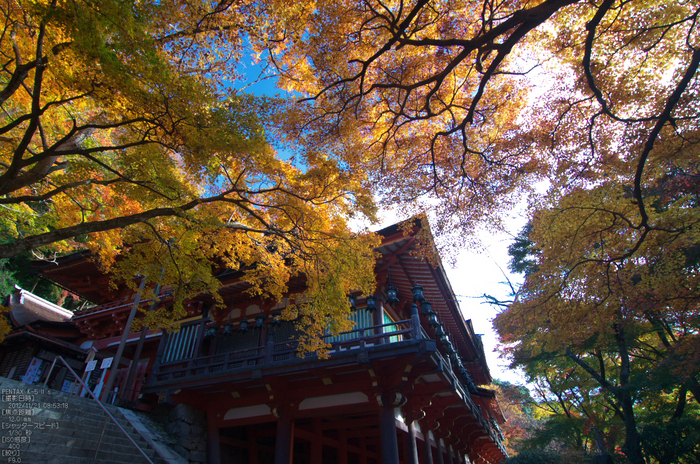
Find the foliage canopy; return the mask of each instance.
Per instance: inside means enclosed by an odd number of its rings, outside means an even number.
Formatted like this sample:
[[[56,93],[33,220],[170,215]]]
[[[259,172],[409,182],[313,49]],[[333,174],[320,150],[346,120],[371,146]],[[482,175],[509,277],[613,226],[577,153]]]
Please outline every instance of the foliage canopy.
[[[515,363],[524,367],[530,378],[537,384],[542,398],[551,398],[554,416],[575,426],[571,429],[583,438],[599,429],[610,450],[622,449],[631,462],[642,462],[643,456],[659,462],[694,462],[700,450],[695,432],[700,422],[700,393],[698,348],[700,344],[700,292],[697,224],[700,219],[696,187],[684,176],[697,173],[697,161],[676,157],[666,172],[660,172],[646,195],[649,223],[654,225],[641,242],[637,225],[641,220],[639,206],[630,201],[631,191],[618,181],[605,181],[591,188],[552,193],[535,211],[526,235],[529,245],[514,249],[516,261],[528,263],[525,281],[514,302],[496,318],[496,326]],[[531,249],[530,257],[518,252]]]
[[[215,3],[184,0],[132,4],[110,0],[103,2],[5,2],[0,10],[5,21],[0,46],[3,55],[0,136],[0,259],[49,245],[59,252],[77,245],[93,248],[108,266],[118,251],[133,251],[122,267],[124,275],[138,268],[155,278],[166,260],[166,276],[187,294],[213,288],[204,263],[223,255],[230,265],[263,262],[260,274],[250,276],[258,291],[277,296],[291,270],[282,263],[318,263],[316,277],[348,265],[339,256],[349,245],[364,263],[342,284],[364,289],[371,277],[369,245],[346,232],[346,219],[352,213],[373,214],[372,193],[382,202],[409,210],[433,210],[437,233],[471,232],[478,220],[494,221],[540,178],[550,181],[551,194],[540,206],[557,224],[561,256],[540,246],[542,256],[554,257],[537,297],[578,298],[588,281],[576,281],[577,272],[590,272],[607,278],[609,295],[596,310],[610,318],[631,304],[617,301],[619,289],[641,276],[639,289],[662,277],[661,268],[695,278],[680,261],[695,252],[694,201],[688,194],[697,180],[698,105],[700,46],[697,2],[683,1],[670,5],[648,0],[471,2],[466,0],[326,1],[289,4],[275,0]],[[280,87],[300,97],[299,103],[251,96],[235,89],[236,65],[243,55],[254,55],[276,73]],[[693,284],[672,282],[655,307],[693,293]],[[279,156],[270,143],[282,141],[300,147],[293,158]],[[584,308],[575,317],[610,333],[610,321],[590,317]],[[649,267],[661,246],[670,247],[672,257]],[[679,324],[688,324],[688,308],[680,310]],[[582,223],[586,236],[575,233]]]
[[[647,0],[589,2],[569,0],[489,2],[425,0],[387,2],[370,0],[312,3],[297,7],[298,22],[283,31],[287,40],[270,50],[285,87],[307,95],[307,105],[290,129],[310,145],[334,150],[347,163],[368,167],[385,203],[434,210],[438,233],[453,230],[469,233],[478,220],[498,219],[498,214],[508,209],[533,182],[544,178],[563,188],[585,188],[609,176],[620,176],[629,188],[631,198],[639,212],[634,238],[622,254],[633,254],[656,225],[650,216],[646,192],[667,162],[677,157],[696,158],[697,146],[700,45],[697,4],[688,0],[666,4]]]
[[[17,1],[2,2],[0,101],[0,258],[10,258],[29,252],[46,259],[87,246],[116,277],[136,287],[135,273],[174,286],[178,301],[201,292],[217,295],[212,265],[245,269],[257,263],[246,275],[254,293],[279,299],[291,274],[306,273],[319,311],[319,324],[333,319],[331,307],[350,289],[367,289],[373,280],[373,239],[350,233],[345,220],[354,213],[373,217],[372,203],[350,171],[321,150],[301,152],[296,159],[280,156],[273,147],[276,115],[285,101],[253,96],[237,90],[237,65],[251,39],[267,35],[267,25],[258,19],[265,5],[234,2],[164,1],[159,2],[85,1]],[[345,277],[329,282],[328,274],[340,272]]]

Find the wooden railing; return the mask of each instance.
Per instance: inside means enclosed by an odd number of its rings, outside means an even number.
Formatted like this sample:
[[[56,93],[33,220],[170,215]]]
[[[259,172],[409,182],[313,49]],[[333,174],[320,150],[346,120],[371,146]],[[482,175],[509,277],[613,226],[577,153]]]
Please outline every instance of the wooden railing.
[[[421,337],[414,337],[414,331],[410,319],[396,322],[357,329],[339,334],[337,336],[345,336],[343,340],[331,342],[331,353],[383,344],[393,343]],[[329,343],[329,339],[337,337],[333,335],[325,335],[323,340]]]
[[[313,354],[303,354],[298,351],[298,343],[293,340],[273,342],[271,336],[265,345],[206,356],[193,356],[172,360],[174,353],[194,353],[188,347],[193,346],[199,349],[201,341],[185,340],[180,337],[165,340],[153,369],[150,381],[151,385],[216,376],[234,373],[247,368],[264,369],[275,366],[280,366],[302,359],[313,360],[318,358]],[[379,346],[391,345],[407,341],[431,338],[421,325],[418,317],[414,316],[410,319],[351,330],[340,334],[326,335],[322,338],[330,345],[329,353],[331,357],[340,353]],[[446,355],[437,350],[436,354],[442,365],[442,369],[449,379],[453,387],[459,394],[492,440],[505,452],[502,442],[471,398],[469,390],[463,385]],[[188,333],[203,332],[207,321],[201,320],[182,326]]]
[[[483,414],[481,407],[476,405],[473,401],[470,393],[467,387],[462,384],[447,357],[438,350],[436,354],[442,365],[442,370],[449,378],[454,388],[459,394],[467,405],[481,426],[504,454],[507,455],[503,442],[492,426]]]
[[[274,342],[270,340],[266,345],[207,356],[190,356],[170,361],[169,340],[164,340],[165,346],[160,358],[168,361],[156,361],[151,377],[151,382],[156,384],[179,379],[189,379],[227,373],[248,367],[256,366],[260,369],[283,364],[299,358],[317,359],[313,354],[303,354],[298,351],[298,343],[293,340]],[[402,321],[356,329],[340,334],[323,336],[324,342],[343,334],[342,340],[332,342],[329,351],[331,355],[350,350],[399,342],[420,338],[427,334],[412,326],[413,321],[410,319]],[[390,330],[397,326],[398,330]]]

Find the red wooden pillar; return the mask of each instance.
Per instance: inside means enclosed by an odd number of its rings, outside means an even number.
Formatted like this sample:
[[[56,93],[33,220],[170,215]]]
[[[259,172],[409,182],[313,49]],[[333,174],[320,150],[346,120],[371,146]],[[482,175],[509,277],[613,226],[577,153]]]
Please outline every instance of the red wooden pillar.
[[[382,464],[399,464],[399,459],[398,444],[394,411],[395,406],[396,394],[383,394],[378,397],[380,405],[379,419],[380,425],[380,436],[381,460]]]
[[[315,436],[311,443],[311,464],[323,463],[323,431],[321,425],[321,418],[314,418],[313,421],[314,434]]]
[[[294,436],[294,420],[293,420],[291,408],[286,407],[276,409],[278,417],[275,450],[274,464],[292,464]]]
[[[430,441],[430,431],[426,429],[423,431],[424,439],[422,450],[423,464],[433,464],[432,447]]]
[[[442,447],[440,439],[436,436],[435,435],[436,447],[436,464],[444,464],[443,447]]]
[[[359,458],[359,464],[367,464],[367,441],[365,437],[361,437],[360,440],[360,444],[361,452]]]
[[[413,396],[404,409],[405,422],[408,430],[407,438],[406,457],[406,464],[419,464],[419,457],[416,426],[416,421],[422,420],[426,415],[425,408],[431,404],[430,400],[420,396]],[[430,445],[428,434],[428,421],[426,419],[424,435],[425,442],[429,451]],[[418,317],[415,302],[412,307],[413,316]],[[424,451],[422,454],[424,458]]]
[[[453,461],[452,450],[450,445],[446,443],[446,447],[445,449],[446,453],[446,457],[445,464],[454,464]]]
[[[207,411],[207,464],[221,464],[221,457],[220,444],[219,429],[216,423],[216,413],[213,411]]]
[[[255,428],[251,426],[248,426],[246,431],[249,445],[248,452],[249,464],[259,464],[259,459],[257,439],[257,434]]]
[[[338,449],[338,464],[348,464],[348,452],[347,433],[347,429],[341,428],[339,432],[340,445]]]
[[[406,464],[419,464],[418,455],[417,445],[416,440],[416,435],[415,422],[409,418],[405,421],[408,429],[408,433],[406,439]]]

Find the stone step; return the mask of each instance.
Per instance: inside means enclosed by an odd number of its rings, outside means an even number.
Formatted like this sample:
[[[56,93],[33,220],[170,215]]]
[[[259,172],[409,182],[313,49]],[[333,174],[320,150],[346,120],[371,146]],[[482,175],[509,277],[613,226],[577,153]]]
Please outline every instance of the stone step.
[[[78,436],[97,440],[104,429],[107,434],[118,437],[127,444],[128,440],[114,422],[101,409],[99,414],[85,414],[80,411],[74,412],[72,407],[60,413],[54,411],[40,410],[34,409],[33,416],[25,417],[27,428],[37,431],[46,430],[51,430],[54,435],[58,435],[71,437]],[[115,409],[113,416],[130,436],[138,438],[138,433],[127,421],[118,419],[123,415]]]
[[[128,439],[113,435],[106,432],[100,441],[100,435],[92,433],[88,435],[70,434],[72,435],[61,434],[56,430],[49,434],[32,434],[30,443],[20,443],[20,449],[25,450],[44,448],[61,447],[76,448],[96,451],[99,443],[99,449],[106,452],[114,452],[122,454],[132,454],[140,457],[140,453],[136,448]],[[147,448],[147,443],[143,440],[134,440],[148,456],[152,457],[156,455],[155,451]]]
[[[22,451],[18,453],[17,458],[21,459],[21,463],[42,464],[120,464],[146,464],[149,462],[142,456],[136,457],[129,455],[99,453],[95,456],[94,450],[90,453],[59,454],[47,449],[47,452],[39,451]],[[164,464],[162,460],[158,459],[152,459],[153,464]]]
[[[139,464],[148,462],[119,428],[109,418],[105,427],[106,413],[92,398],[84,398],[38,386],[32,386],[0,377],[1,408],[6,411],[0,418],[2,426],[1,436],[7,440],[2,447],[3,451],[2,462],[20,462],[38,464],[70,463],[85,464],[99,463],[112,464]],[[132,426],[116,406],[106,405],[107,409],[129,435],[144,451],[154,464],[165,464],[150,445]],[[19,415],[9,412],[11,404],[15,409],[30,410]],[[17,436],[17,442],[8,441]],[[24,402],[29,407],[23,408]]]
[[[30,417],[32,422],[38,422],[42,421],[47,422],[56,421],[60,424],[59,428],[71,430],[96,429],[102,430],[103,428],[119,430],[113,420],[103,412],[100,414],[83,414],[80,412],[69,411],[58,415],[37,413],[35,409],[34,415]],[[111,416],[129,433],[135,432],[129,423],[122,420],[122,414],[118,411],[113,411]]]

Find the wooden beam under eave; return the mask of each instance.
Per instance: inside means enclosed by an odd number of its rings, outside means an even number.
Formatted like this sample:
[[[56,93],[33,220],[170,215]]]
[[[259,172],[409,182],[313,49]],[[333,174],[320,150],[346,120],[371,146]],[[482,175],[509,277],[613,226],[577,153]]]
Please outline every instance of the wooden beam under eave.
[[[313,443],[313,440],[321,440],[322,444],[339,449],[343,445],[341,440],[336,439],[322,435],[319,438],[319,435],[315,433],[300,429],[295,429],[295,436],[298,438],[310,441]],[[364,454],[370,458],[377,459],[378,457],[377,453],[372,452],[351,444],[347,443],[344,446],[348,452],[359,454]]]
[[[380,267],[375,270],[376,274],[382,274],[387,271],[389,267],[398,262],[399,262],[399,256],[406,252],[416,241],[416,237],[410,237],[406,244],[402,245],[399,249],[391,253],[391,255],[383,255],[381,260],[385,260]],[[383,258],[385,256],[388,258]]]
[[[370,416],[357,419],[348,420],[341,416],[325,416],[329,421],[321,424],[321,430],[331,430],[338,429],[338,424],[342,424],[343,427],[349,429],[357,428],[361,429],[365,429],[378,426],[378,421],[376,417]],[[372,407],[376,410],[376,404]]]

